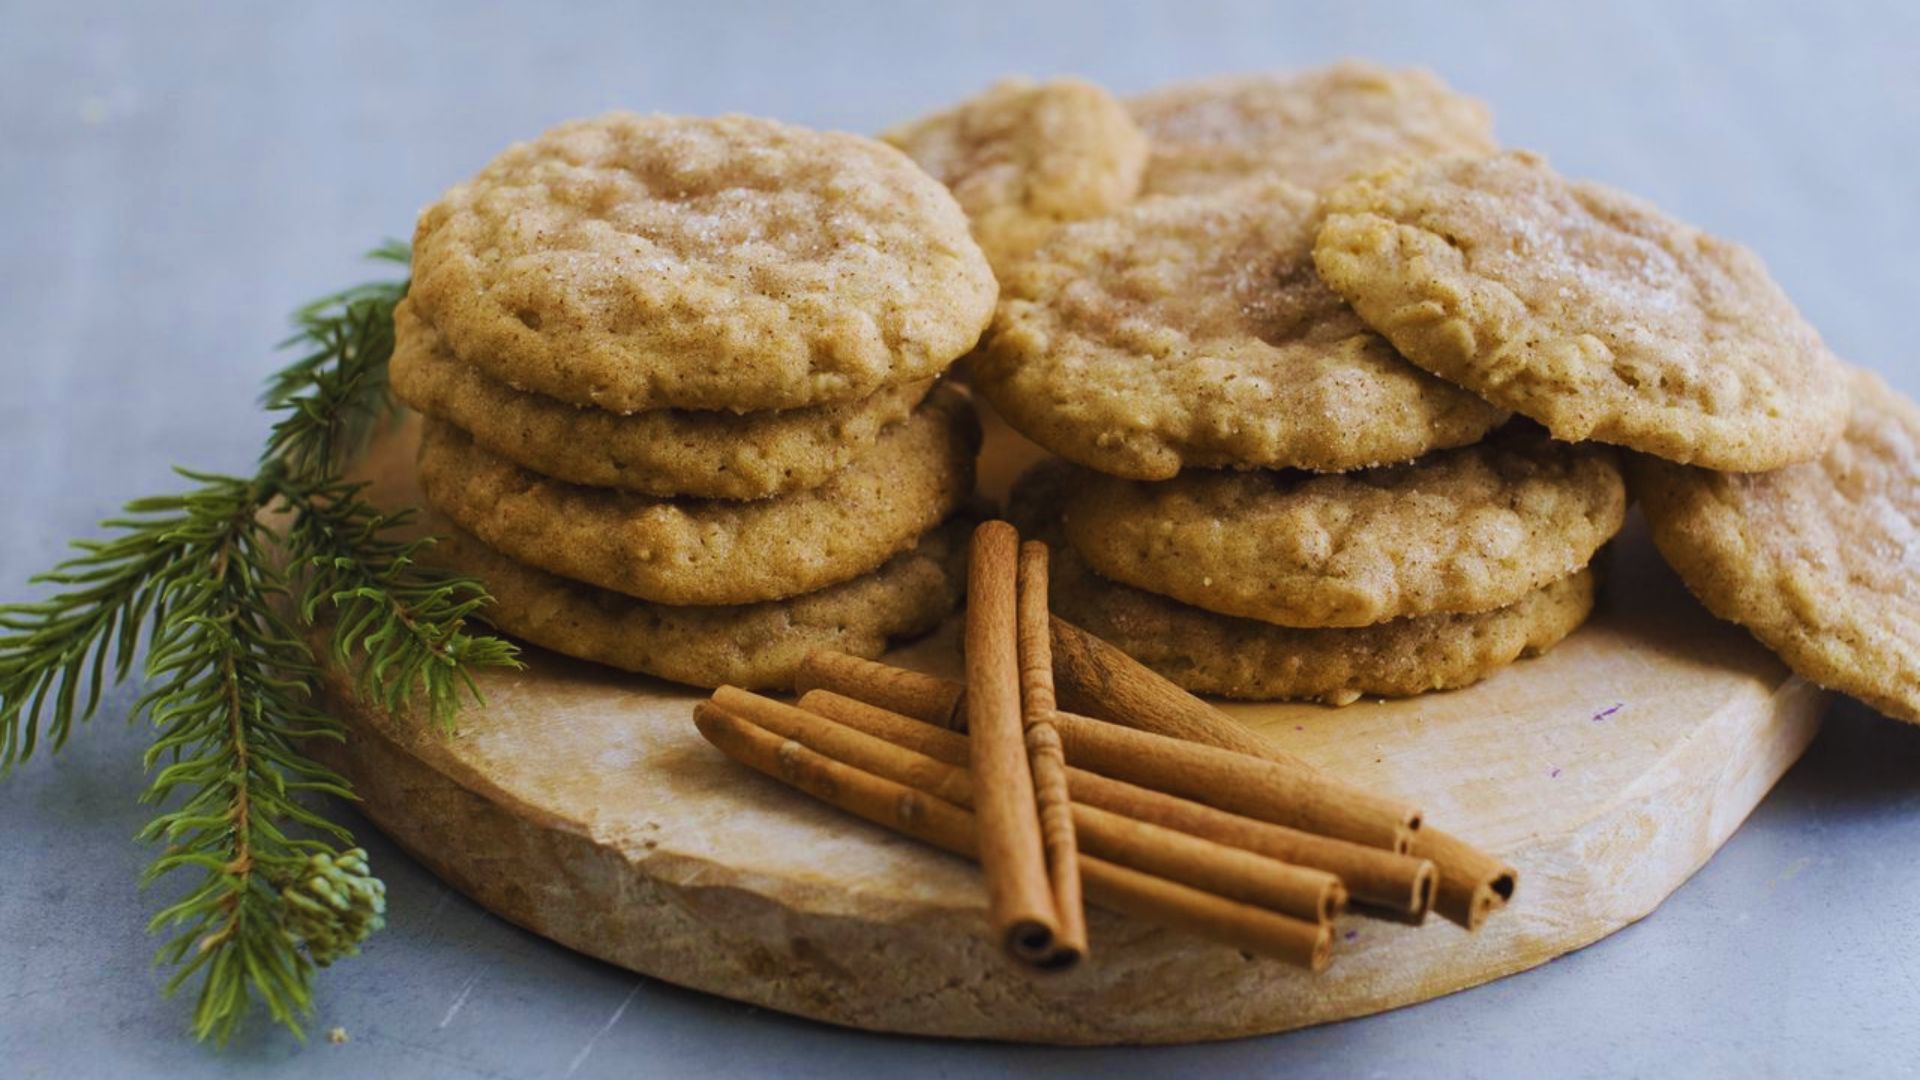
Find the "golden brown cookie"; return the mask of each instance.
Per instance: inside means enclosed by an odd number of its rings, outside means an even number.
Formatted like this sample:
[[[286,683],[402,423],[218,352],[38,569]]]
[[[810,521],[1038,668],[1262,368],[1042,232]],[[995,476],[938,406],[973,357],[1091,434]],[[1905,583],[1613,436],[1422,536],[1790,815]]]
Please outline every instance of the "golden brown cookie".
[[[1189,691],[1250,700],[1318,700],[1343,705],[1364,696],[1397,697],[1472,684],[1518,658],[1542,653],[1580,626],[1592,608],[1595,575],[1589,568],[1528,594],[1511,605],[1482,613],[1432,615],[1346,629],[1298,629],[1218,614],[1096,576],[1059,533],[1050,509],[1058,504],[1063,476],[1045,464],[1025,477],[1015,492],[1012,516],[1024,532],[1052,544],[1050,597],[1055,614],[1105,639]]]
[[[1194,470],[1155,484],[1079,472],[1064,489],[1064,535],[1093,570],[1111,579],[1212,611],[1293,627],[1359,627],[1412,616],[1479,612],[1512,604],[1582,569],[1623,524],[1627,500],[1615,453],[1602,445],[1557,443],[1529,423],[1472,446],[1435,453],[1410,464],[1338,475]]]
[[[1128,109],[1147,134],[1152,150],[1143,189],[1148,194],[1189,194],[1215,190],[1251,178],[1276,178],[1316,191],[1399,157],[1457,153],[1488,153],[1496,149],[1489,112],[1483,103],[1454,91],[1423,69],[1392,70],[1357,60],[1304,71],[1218,77],[1167,86],[1131,99]]]
[[[478,579],[493,598],[479,615],[503,632],[561,654],[702,687],[724,685],[789,689],[797,667],[811,649],[830,649],[876,658],[891,641],[931,632],[954,608],[964,588],[965,523],[937,528],[871,572],[821,590],[784,599],[737,606],[674,606],[650,603],[554,575],[511,560],[440,518],[428,524],[443,539],[422,554],[427,563]]]
[[[958,106],[882,132],[881,138],[903,150],[950,189],[971,220],[974,233],[995,269],[1003,269],[1033,249],[1060,223],[1102,216],[1128,204],[1137,193],[1147,156],[1147,141],[1119,101],[1098,85],[1066,77],[1039,83],[1023,78],[1007,78]]]
[[[415,231],[411,298],[456,356],[514,387],[621,413],[665,408],[759,410],[855,401],[883,387],[932,377],[972,346],[991,315],[996,283],[951,194],[897,150],[873,140],[739,116],[699,118],[616,113],[560,125],[533,141],[515,145],[424,212]]]
[[[1429,450],[1477,441],[1506,415],[1473,395],[1407,364],[1319,279],[1310,258],[1316,222],[1315,197],[1277,181],[1201,196],[1146,200],[1107,218],[1065,226],[1010,274],[987,345],[971,359],[974,382],[1014,427],[1060,455],[1099,471],[1135,479],[1167,479],[1184,467],[1291,467],[1333,472],[1409,460]]]
[[[1512,152],[1482,159],[1448,158],[1401,164],[1350,182],[1332,193],[1314,254],[1322,276],[1412,362],[1544,424],[1561,439],[1610,441],[1678,462],[1736,471],[1765,470],[1817,457],[1837,435],[1847,412],[1843,369],[1750,251],[1675,221],[1643,201],[1594,183],[1567,181],[1532,153]]]
[[[963,391],[942,387],[910,418],[882,433],[873,448],[817,488],[756,502],[666,499],[572,485],[541,477],[482,450],[458,429],[434,420],[426,424],[418,463],[425,501],[461,527],[511,558],[560,575],[657,603],[685,605],[743,604],[812,592],[869,572],[954,511],[971,492],[980,429]]]
[[[405,300],[395,310],[396,342],[388,376],[395,396],[416,410],[465,430],[480,447],[527,469],[558,480],[656,495],[750,500],[817,487],[872,446],[882,429],[907,417],[932,387],[931,380],[885,387],[867,398],[843,404],[743,414],[721,411],[654,410],[626,415],[576,406],[538,394],[515,390],[454,357]]]
[[[1645,511],[1657,547],[1694,594],[1717,616],[1743,625],[1798,673],[1824,686],[1852,695],[1890,716],[1920,723],[1920,408],[1867,371],[1850,373],[1852,415],[1842,438],[1818,461],[1763,474],[1723,474],[1639,457],[1630,464],[1632,486]]]

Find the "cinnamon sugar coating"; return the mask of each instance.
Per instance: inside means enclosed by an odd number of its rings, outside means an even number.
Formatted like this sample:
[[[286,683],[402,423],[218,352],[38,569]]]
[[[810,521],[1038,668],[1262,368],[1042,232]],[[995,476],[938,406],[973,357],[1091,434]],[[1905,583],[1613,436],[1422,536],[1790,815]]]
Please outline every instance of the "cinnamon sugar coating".
[[[619,413],[666,408],[751,410],[789,408],[856,400],[887,386],[933,377],[973,345],[991,315],[997,284],[950,193],[897,150],[871,139],[740,116],[700,118],[614,113],[560,125],[533,141],[513,146],[422,213],[415,233],[412,301],[456,356],[509,386]]]
[[[1066,226],[1008,275],[993,329],[972,362],[974,382],[1016,429],[1060,455],[1099,471],[1135,479],[1165,479],[1185,467],[1290,467],[1334,472],[1408,460],[1430,450],[1477,441],[1506,415],[1469,393],[1409,365],[1318,278],[1310,255],[1317,222],[1315,196],[1280,182],[1262,182],[1209,195],[1145,200],[1107,218]]]
[[[1565,180],[1534,154],[1515,151],[1483,159],[1451,158],[1403,163],[1352,181],[1331,193],[1314,254],[1321,276],[1413,363],[1545,425],[1558,439],[1608,441],[1678,462],[1734,471],[1761,471],[1817,458],[1845,424],[1847,390],[1843,369],[1750,251],[1675,221],[1643,201],[1598,184]]]

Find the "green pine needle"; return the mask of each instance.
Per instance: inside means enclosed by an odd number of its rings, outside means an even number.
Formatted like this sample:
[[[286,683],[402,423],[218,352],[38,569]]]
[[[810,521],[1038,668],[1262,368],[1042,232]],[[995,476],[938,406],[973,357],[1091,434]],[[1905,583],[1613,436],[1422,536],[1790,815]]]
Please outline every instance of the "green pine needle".
[[[395,280],[361,285],[320,299],[294,313],[296,359],[271,378],[263,403],[278,414],[256,475],[236,477],[177,470],[193,486],[179,494],[135,500],[104,526],[110,538],[75,541],[76,555],[33,581],[59,586],[46,600],[0,606],[0,776],[45,742],[54,752],[98,710],[104,689],[127,678],[145,637],[146,689],[131,715],[148,717],[156,735],[144,758],[152,780],[143,798],[162,809],[140,835],[165,847],[142,877],[147,884],[179,871],[200,876],[186,894],[153,916],[149,929],[169,934],[155,961],[171,968],[166,993],[199,979],[192,1028],[197,1038],[226,1043],[255,1002],[297,1035],[311,1007],[314,969],[353,952],[383,922],[384,890],[346,830],[308,805],[313,794],[354,798],[347,780],[310,759],[306,743],[344,738],[340,725],[313,702],[323,658],[315,656],[311,628],[329,622],[326,665],[355,672],[358,694],[395,712],[422,703],[432,721],[449,729],[463,701],[478,698],[474,670],[518,664],[512,645],[468,626],[488,598],[478,582],[418,566],[425,540],[397,534],[411,515],[382,513],[339,473],[393,406],[385,374],[393,346],[393,311],[408,283]],[[407,247],[389,242],[370,257],[406,265]]]

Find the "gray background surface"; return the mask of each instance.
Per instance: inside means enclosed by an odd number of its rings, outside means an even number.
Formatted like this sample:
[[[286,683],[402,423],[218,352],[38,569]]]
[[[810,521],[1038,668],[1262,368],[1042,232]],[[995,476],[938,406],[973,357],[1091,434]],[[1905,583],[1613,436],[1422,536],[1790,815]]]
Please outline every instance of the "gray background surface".
[[[1615,182],[1758,249],[1838,352],[1920,392],[1911,341],[1920,232],[1920,4],[1749,3],[1252,5],[1191,1],[1168,4],[672,4],[514,10],[478,5],[146,5],[124,13],[77,3],[0,3],[0,596],[129,497],[170,487],[169,464],[244,470],[263,435],[254,399],[291,306],[367,273],[355,256],[385,236],[407,236],[415,211],[509,141],[605,108],[754,112],[864,131],[963,95],[1005,71],[1082,73],[1127,91],[1188,74],[1313,63],[1351,54],[1427,65],[1494,104],[1504,140],[1544,150],[1565,170]],[[352,1043],[301,1045],[261,1022],[222,1055],[183,1038],[187,1002],[160,1002],[141,923],[160,898],[133,891],[149,851],[131,840],[146,811],[134,803],[144,731],[121,726],[130,689],[58,759],[34,761],[0,784],[0,1075],[77,1077],[179,1074],[561,1077],[783,1073],[798,1075],[1176,1072],[1215,1075],[1889,1075],[1920,1068],[1920,732],[1842,705],[1811,752],[1717,858],[1652,917],[1588,950],[1494,985],[1379,1017],[1272,1038],[1179,1049],[1060,1050],[913,1040],[844,1032],[680,990],[572,954],[489,917],[362,828],[392,895],[392,923],[363,956],[323,976],[315,1030],[343,1024]]]

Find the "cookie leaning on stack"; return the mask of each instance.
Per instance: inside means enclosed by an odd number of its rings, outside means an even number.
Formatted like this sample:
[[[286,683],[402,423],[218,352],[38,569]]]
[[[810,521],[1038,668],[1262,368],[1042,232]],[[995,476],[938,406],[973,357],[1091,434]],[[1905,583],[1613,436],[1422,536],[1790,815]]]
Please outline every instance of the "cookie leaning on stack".
[[[953,197],[898,152],[872,140],[741,117],[706,119],[614,114],[566,125],[509,150],[423,213],[415,236],[414,283],[397,316],[391,378],[396,395],[428,417],[420,458],[421,486],[446,540],[431,556],[486,583],[496,597],[485,613],[502,630],[564,653],[698,685],[782,686],[811,647],[877,655],[890,639],[931,630],[957,603],[960,570],[947,522],[971,492],[979,431],[964,393],[934,382],[976,340],[990,313],[997,286]]]
[[[1920,409],[1868,373],[1850,369],[1832,355],[1751,252],[1671,219],[1639,200],[1594,184],[1566,180],[1535,155],[1516,152],[1484,158],[1405,163],[1353,180],[1334,194],[1315,257],[1329,281],[1414,362],[1547,425],[1557,437],[1602,439],[1636,450],[1628,468],[1658,548],[1692,592],[1719,616],[1743,625],[1799,674],[1899,718],[1920,722],[1920,654],[1912,644],[1920,619],[1920,580],[1912,553],[1920,547]]]

